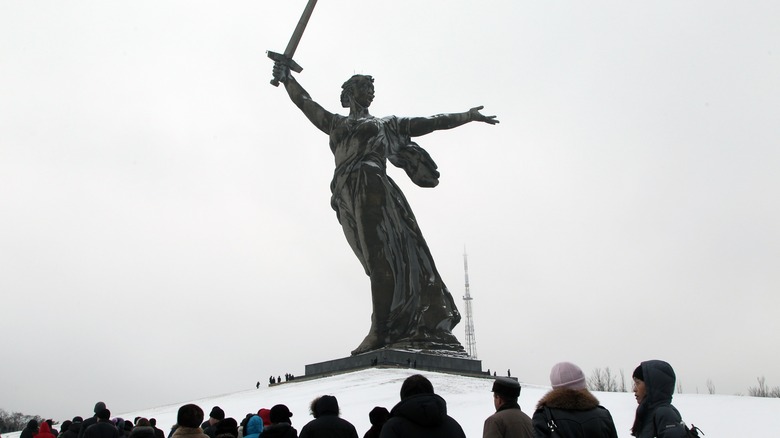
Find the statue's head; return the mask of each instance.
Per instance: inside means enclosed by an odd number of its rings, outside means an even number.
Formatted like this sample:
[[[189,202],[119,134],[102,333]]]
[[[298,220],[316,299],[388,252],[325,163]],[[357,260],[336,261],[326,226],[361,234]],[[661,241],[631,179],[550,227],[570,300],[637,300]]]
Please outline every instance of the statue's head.
[[[369,107],[374,97],[373,77],[368,75],[355,74],[342,85],[341,101],[342,107],[350,107],[350,103],[353,101],[364,107]]]

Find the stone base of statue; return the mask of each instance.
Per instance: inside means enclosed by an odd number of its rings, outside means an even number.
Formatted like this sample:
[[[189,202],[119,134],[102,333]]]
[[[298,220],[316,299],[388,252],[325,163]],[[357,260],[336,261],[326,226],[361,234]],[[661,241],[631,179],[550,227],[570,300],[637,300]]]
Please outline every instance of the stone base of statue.
[[[374,367],[398,367],[431,371],[447,372],[465,375],[488,375],[481,370],[481,361],[469,358],[464,352],[448,350],[440,350],[427,348],[421,349],[382,348],[372,351],[339,359],[305,365],[305,378],[322,377],[328,375]],[[427,345],[427,347],[435,347],[435,345]]]

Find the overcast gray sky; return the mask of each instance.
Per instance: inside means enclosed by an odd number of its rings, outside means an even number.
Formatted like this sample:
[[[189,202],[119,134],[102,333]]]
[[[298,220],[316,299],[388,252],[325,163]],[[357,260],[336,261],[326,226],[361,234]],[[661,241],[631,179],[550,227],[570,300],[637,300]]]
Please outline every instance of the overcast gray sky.
[[[705,392],[708,378],[721,394],[746,393],[760,375],[772,386],[780,385],[778,298],[780,290],[780,48],[778,1],[603,1],[323,0],[318,4],[295,57],[304,68],[298,79],[327,110],[340,113],[340,83],[356,72],[375,76],[373,114],[410,116],[463,111],[480,104],[502,121],[500,125],[472,124],[417,139],[439,165],[442,180],[435,190],[415,187],[399,168],[390,171],[407,195],[446,283],[457,298],[463,296],[463,250],[468,250],[478,356],[484,367],[534,383],[546,384],[550,367],[559,360],[575,361],[588,373],[597,367],[630,372],[642,360],[661,357],[675,366],[683,392]],[[291,103],[282,89],[269,85],[272,64],[263,51],[283,51],[306,1],[7,1],[0,2],[0,330],[5,336],[0,363],[0,408],[62,419],[88,414],[99,399],[117,413],[248,388],[272,375],[303,374],[305,364],[343,357],[359,344],[370,324],[369,282],[343,236],[329,202],[333,160],[327,140]],[[465,343],[462,323],[455,333]]]

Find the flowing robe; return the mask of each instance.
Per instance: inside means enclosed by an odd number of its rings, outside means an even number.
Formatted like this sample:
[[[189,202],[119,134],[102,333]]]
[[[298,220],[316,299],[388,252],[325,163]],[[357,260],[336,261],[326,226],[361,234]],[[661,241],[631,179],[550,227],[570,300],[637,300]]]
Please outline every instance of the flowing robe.
[[[409,119],[396,117],[352,119],[335,114],[330,131],[330,146],[335,157],[336,167],[331,185],[332,196],[331,203],[351,247],[372,280],[372,294],[381,294],[389,304],[389,309],[378,309],[376,296],[372,320],[386,336],[387,346],[419,346],[423,343],[449,349],[463,349],[450,331],[460,320],[460,315],[450,294],[437,271],[432,257],[405,196],[386,172],[386,160],[403,168],[416,184],[431,187],[439,183],[435,164],[424,150],[411,141],[409,134]]]

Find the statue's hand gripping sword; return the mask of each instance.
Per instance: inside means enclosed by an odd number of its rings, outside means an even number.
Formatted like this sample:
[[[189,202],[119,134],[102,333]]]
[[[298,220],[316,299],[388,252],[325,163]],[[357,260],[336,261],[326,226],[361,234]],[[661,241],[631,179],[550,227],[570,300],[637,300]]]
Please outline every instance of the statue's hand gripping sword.
[[[303,33],[316,4],[317,0],[309,0],[283,54],[275,53],[277,52],[267,51],[267,56],[271,59],[289,67],[289,69],[298,73],[302,72],[302,67],[295,62],[292,58],[301,39]],[[275,77],[270,83],[275,86],[278,86],[279,82]]]

